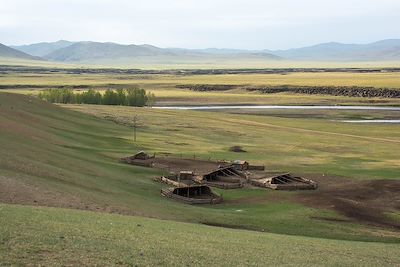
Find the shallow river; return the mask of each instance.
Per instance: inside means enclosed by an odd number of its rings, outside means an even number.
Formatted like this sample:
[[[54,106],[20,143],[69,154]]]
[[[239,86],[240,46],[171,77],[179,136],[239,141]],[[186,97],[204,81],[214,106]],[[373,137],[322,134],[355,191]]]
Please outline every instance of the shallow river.
[[[214,105],[212,106],[157,106],[152,108],[160,109],[179,110],[209,110],[232,109],[297,109],[332,110],[383,110],[396,111],[400,111],[400,107],[388,107],[366,106],[308,106],[295,106],[273,105],[230,105],[232,106],[226,105]]]
[[[383,119],[384,120],[375,119],[371,119],[373,120],[343,120],[340,122],[357,123],[397,123],[395,124],[400,123],[400,120],[395,119],[391,120],[387,120]]]

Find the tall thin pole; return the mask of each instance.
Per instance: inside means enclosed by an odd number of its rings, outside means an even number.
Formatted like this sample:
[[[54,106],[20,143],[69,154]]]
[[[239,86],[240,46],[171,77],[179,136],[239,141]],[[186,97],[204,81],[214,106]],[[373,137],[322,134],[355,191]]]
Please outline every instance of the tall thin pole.
[[[136,142],[136,134],[137,122],[138,118],[137,115],[134,115],[133,121],[134,135],[134,142]]]

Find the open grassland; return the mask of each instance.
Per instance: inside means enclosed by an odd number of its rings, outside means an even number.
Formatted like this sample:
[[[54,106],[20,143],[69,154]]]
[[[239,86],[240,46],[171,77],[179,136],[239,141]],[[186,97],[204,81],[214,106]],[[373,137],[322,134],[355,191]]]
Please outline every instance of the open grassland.
[[[0,65],[4,65],[44,66],[56,68],[74,68],[78,67],[87,68],[110,68],[128,68],[151,69],[216,69],[239,68],[316,68],[320,67],[329,68],[385,68],[400,67],[400,61],[375,61],[341,62],[307,61],[274,60],[248,57],[243,58],[237,57],[223,57],[202,58],[194,57],[180,58],[164,56],[158,56],[153,58],[145,57],[138,57],[127,59],[126,58],[118,59],[83,62],[74,62],[70,63],[46,61],[18,59],[14,58],[0,57]]]
[[[362,86],[383,87],[400,88],[400,73],[396,72],[380,73],[350,73],[322,72],[320,73],[299,73],[277,74],[228,74],[206,75],[177,75],[155,74],[109,74],[105,73],[93,74],[82,74],[44,73],[40,74],[28,73],[11,73],[1,74],[0,85],[32,85],[55,86],[81,85],[96,86],[119,85],[124,85],[128,86],[133,84],[146,85],[151,85],[156,88],[170,87],[179,84],[223,84],[246,85],[298,85],[321,86]]]
[[[346,124],[314,120],[305,120],[244,115],[223,115],[216,113],[166,111],[141,108],[99,106],[66,106],[82,112],[73,111],[42,102],[35,98],[21,95],[2,93],[0,97],[0,196],[2,202],[84,209],[198,223],[244,228],[277,233],[339,239],[399,242],[399,232],[395,229],[360,224],[327,207],[315,207],[296,200],[312,196],[306,192],[277,192],[269,190],[250,188],[239,190],[217,190],[225,199],[224,204],[213,206],[190,206],[162,198],[160,192],[162,185],[151,180],[162,173],[157,170],[127,165],[118,162],[119,157],[129,155],[141,149],[160,154],[166,152],[184,156],[219,159],[236,159],[238,155],[227,150],[233,144],[242,146],[249,152],[240,156],[256,163],[266,164],[268,169],[299,172],[311,174],[342,175],[356,180],[398,178],[399,162],[398,153],[400,144],[398,127],[389,125],[378,127],[372,125],[352,127]],[[129,125],[134,114],[139,115],[140,125],[137,144],[132,143],[132,129],[120,123]],[[94,114],[97,118],[83,113]],[[393,214],[397,210],[387,210]]]
[[[393,266],[400,265],[398,254],[399,245],[374,242],[363,242],[332,240],[295,236],[291,236],[221,228],[128,216],[124,216],[53,208],[34,208],[27,206],[8,205],[0,204],[0,265],[58,266],[62,265],[87,266],[240,266],[248,265],[255,266]]]
[[[290,93],[264,94],[237,89],[221,92],[195,92],[185,89],[176,89],[175,85],[192,84],[228,84],[244,86],[290,85],[295,86],[363,86],[400,88],[400,73],[292,73],[284,75],[280,74],[242,74],[208,75],[140,75],[118,74],[64,74],[60,73],[38,74],[6,73],[0,75],[0,86],[5,87],[1,91],[27,94],[36,94],[40,89],[67,86],[86,88],[93,88],[99,90],[104,90],[108,88],[129,88],[135,86],[139,86],[154,93],[157,99],[157,104],[164,105],[171,105],[182,104],[191,105],[214,104],[301,104],[310,105],[314,104],[343,105],[352,105],[356,104],[367,105],[400,105],[400,99],[378,98],[366,98],[339,96],[317,95],[306,95]]]

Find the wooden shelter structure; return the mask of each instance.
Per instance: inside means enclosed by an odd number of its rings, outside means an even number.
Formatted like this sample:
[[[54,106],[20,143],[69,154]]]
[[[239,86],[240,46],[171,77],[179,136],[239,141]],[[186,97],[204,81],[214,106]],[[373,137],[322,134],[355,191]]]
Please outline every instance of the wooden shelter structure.
[[[242,179],[245,178],[243,174],[235,169],[233,166],[229,166],[225,167],[222,167],[205,174],[196,176],[194,179],[197,183],[204,184],[214,187],[225,189],[230,189],[239,188],[243,187]]]
[[[179,179],[182,180],[192,180],[194,177],[195,176],[194,171],[180,171],[179,174]]]
[[[190,186],[183,186],[172,188],[162,189],[161,192],[162,195],[188,204],[215,204],[220,203],[223,201],[222,197],[214,193],[208,186],[202,185],[194,185]]]
[[[193,182],[191,180],[188,184],[187,180],[181,180],[175,175],[172,175],[168,176],[162,176],[154,179],[155,181],[164,183],[170,185],[174,186],[175,187],[182,187],[187,186],[191,184],[193,184]]]
[[[248,170],[249,168],[249,163],[247,161],[241,160],[234,160],[232,163],[232,168],[233,166],[236,170],[245,171],[243,170]]]
[[[152,158],[152,157],[145,152],[144,151],[140,151],[129,158],[133,159],[137,159],[146,160]]]
[[[274,176],[256,179],[249,179],[249,181],[252,185],[269,188],[277,190],[312,190],[317,188],[318,184],[313,180],[307,179],[301,177],[293,176],[289,173],[283,173],[285,174],[274,175]]]

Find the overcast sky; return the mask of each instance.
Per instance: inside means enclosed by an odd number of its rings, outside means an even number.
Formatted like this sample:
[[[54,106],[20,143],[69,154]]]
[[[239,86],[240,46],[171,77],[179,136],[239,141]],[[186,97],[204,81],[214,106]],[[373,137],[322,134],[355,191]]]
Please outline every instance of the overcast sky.
[[[351,43],[365,43],[383,39],[400,38],[400,0],[146,0],[142,1],[134,0],[0,0],[0,42],[9,45],[22,44],[63,39],[74,41],[88,40],[95,41],[108,41],[129,44],[142,44],[146,43],[164,47],[206,48],[207,47],[257,49],[282,49],[303,46],[332,41]]]

